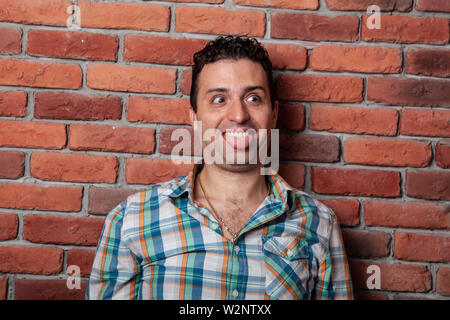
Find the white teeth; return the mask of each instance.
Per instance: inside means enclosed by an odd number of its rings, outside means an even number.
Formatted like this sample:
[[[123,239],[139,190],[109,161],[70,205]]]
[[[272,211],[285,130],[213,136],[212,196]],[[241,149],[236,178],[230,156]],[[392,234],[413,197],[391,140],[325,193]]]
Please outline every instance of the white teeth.
[[[249,135],[250,134],[246,131],[247,132],[227,132],[224,134],[230,136],[235,137],[244,137]]]

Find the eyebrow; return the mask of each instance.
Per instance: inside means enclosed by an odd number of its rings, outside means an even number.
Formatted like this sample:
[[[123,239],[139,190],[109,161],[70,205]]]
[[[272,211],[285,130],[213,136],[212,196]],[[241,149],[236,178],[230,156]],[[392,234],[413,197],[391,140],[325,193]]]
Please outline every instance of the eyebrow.
[[[265,88],[261,86],[257,85],[258,86],[250,86],[245,88],[244,90],[244,94],[249,92],[252,91],[257,90],[261,90],[265,92]],[[219,87],[217,88],[212,88],[208,90],[207,90],[206,94],[208,94],[214,92],[226,92],[230,91],[226,88]]]

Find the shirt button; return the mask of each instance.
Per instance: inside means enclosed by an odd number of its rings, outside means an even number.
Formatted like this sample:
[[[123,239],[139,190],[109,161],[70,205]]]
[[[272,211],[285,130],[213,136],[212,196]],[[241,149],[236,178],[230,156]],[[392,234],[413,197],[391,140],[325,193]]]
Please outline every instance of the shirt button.
[[[235,288],[235,291],[234,289],[232,293],[233,297],[237,298],[236,297],[240,294],[239,293]]]
[[[240,252],[240,248],[237,246],[235,246],[234,249],[235,253],[239,253]]]
[[[290,250],[287,251],[287,256],[290,257],[293,255],[293,252]]]

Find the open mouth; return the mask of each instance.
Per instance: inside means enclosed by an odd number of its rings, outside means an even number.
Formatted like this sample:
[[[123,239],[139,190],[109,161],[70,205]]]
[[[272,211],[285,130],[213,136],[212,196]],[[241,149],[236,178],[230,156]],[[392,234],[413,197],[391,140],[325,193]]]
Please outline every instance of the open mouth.
[[[225,130],[222,134],[226,142],[235,149],[241,150],[246,149],[249,147],[250,143],[255,137],[255,130],[243,129],[231,129],[233,130],[227,129],[229,130]]]

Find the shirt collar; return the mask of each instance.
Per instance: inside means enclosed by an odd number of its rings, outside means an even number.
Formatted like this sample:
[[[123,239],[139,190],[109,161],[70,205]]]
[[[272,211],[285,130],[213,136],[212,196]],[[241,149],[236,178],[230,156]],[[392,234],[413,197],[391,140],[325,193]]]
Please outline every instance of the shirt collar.
[[[290,208],[295,202],[295,189],[290,186],[280,175],[271,169],[273,174],[266,176],[266,181],[268,181],[271,188],[272,195],[271,200],[275,202],[279,201],[286,205],[287,203]],[[175,180],[171,186],[168,196],[172,198],[176,198],[187,195],[192,203],[193,195],[193,190],[194,180],[204,167],[203,163],[199,163],[194,165],[192,169],[188,175]]]

